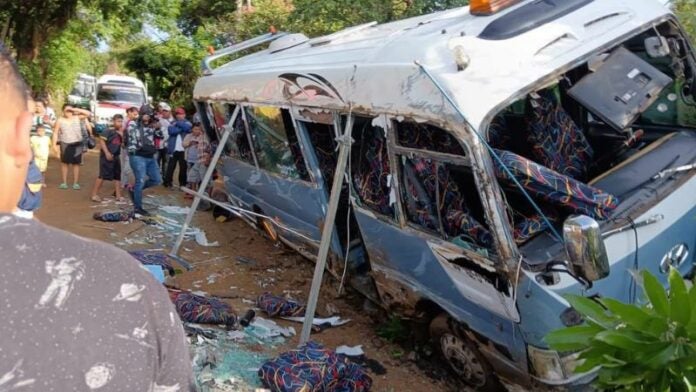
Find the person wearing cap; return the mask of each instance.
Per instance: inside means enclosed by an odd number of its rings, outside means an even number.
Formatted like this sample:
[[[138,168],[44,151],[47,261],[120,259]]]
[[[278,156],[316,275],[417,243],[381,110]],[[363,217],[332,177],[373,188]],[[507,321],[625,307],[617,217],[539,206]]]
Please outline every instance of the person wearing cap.
[[[166,102],[162,102],[158,105],[159,109],[159,122],[161,127],[163,138],[155,140],[157,149],[156,159],[161,170],[162,178],[166,177],[168,152],[168,142],[169,136],[168,129],[174,120],[171,111],[171,107]]]
[[[185,157],[185,150],[183,146],[183,138],[192,131],[192,124],[186,120],[186,113],[184,108],[180,107],[175,110],[175,120],[168,128],[169,139],[168,142],[168,152],[170,157],[164,182],[165,187],[172,187],[173,175],[177,164],[179,168],[178,178],[179,186],[186,186],[187,182],[187,163]]]
[[[154,114],[149,107],[142,107],[140,113],[139,121],[132,121],[129,125],[127,132],[126,143],[130,165],[135,177],[135,184],[133,190],[129,192],[134,206],[134,213],[144,216],[150,215],[143,207],[142,201],[143,191],[148,188],[161,184],[162,181],[160,171],[154,156],[156,152],[155,143],[155,139],[161,136],[161,129],[158,123],[154,118]]]

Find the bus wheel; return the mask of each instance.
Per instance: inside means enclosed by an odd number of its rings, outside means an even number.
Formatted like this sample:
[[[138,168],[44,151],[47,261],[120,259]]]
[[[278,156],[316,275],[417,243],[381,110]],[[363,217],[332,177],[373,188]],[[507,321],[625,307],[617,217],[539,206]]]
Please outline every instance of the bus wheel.
[[[504,387],[499,383],[487,361],[473,343],[468,338],[451,326],[457,323],[446,314],[440,314],[430,323],[430,335],[434,342],[439,352],[450,368],[462,382],[479,391],[505,391]]]

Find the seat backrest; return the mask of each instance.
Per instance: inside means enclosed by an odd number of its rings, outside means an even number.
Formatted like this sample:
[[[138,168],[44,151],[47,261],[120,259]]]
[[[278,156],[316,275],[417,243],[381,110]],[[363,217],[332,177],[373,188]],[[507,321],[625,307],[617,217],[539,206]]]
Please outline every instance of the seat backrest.
[[[583,132],[564,109],[552,88],[537,93],[538,96],[530,98],[532,113],[529,126],[528,140],[532,148],[534,159],[545,166],[563,175],[582,181],[587,180],[588,168],[594,154],[592,149]]]
[[[406,186],[414,193],[412,196],[418,200],[420,205],[419,212],[423,214],[424,226],[436,230],[440,230],[437,226],[438,219],[437,200],[436,192],[440,191],[440,214],[442,218],[442,225],[447,235],[451,237],[464,237],[469,241],[481,246],[488,248],[492,247],[493,241],[490,232],[476,219],[472,216],[467,206],[458,184],[450,178],[449,170],[444,165],[439,165],[435,162],[420,158],[411,158],[411,163],[407,162],[404,169],[405,173]],[[408,209],[415,208],[409,206],[414,200],[407,200],[406,205]],[[426,199],[428,206],[422,205]]]
[[[607,219],[613,210],[617,207],[619,202],[616,197],[601,190],[554,171],[516,154],[502,150],[495,150],[502,162],[529,193],[536,199],[545,201],[553,206],[573,213],[586,215],[601,220]],[[496,175],[499,179],[502,185],[511,190],[519,191],[507,173],[496,159],[494,162]]]

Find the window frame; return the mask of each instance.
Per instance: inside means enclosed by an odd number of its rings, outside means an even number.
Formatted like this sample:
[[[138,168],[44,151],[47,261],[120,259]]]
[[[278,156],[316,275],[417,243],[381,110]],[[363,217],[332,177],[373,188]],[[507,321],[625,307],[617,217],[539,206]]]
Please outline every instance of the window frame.
[[[243,119],[249,140],[257,169],[262,170],[269,175],[291,181],[297,181],[313,185],[315,185],[315,183],[310,167],[307,163],[306,151],[300,133],[298,130],[298,125],[293,115],[293,111],[287,108],[281,106],[264,104],[243,104],[242,106]],[[293,132],[300,148],[301,158],[308,176],[308,178],[303,178],[300,176],[296,178],[292,178],[276,172],[267,169],[260,166],[256,152],[252,131],[247,118],[247,109],[252,108],[259,108],[262,107],[269,107],[277,109],[280,111],[287,110],[292,124],[292,129],[285,129],[287,140],[287,132]],[[292,153],[288,147],[288,150]]]
[[[454,244],[444,235],[438,231],[433,231],[412,222],[408,219],[401,190],[403,182],[403,175],[399,156],[424,158],[454,165],[466,166],[472,169],[472,179],[478,184],[471,159],[472,153],[467,143],[459,138],[451,131],[429,121],[421,121],[417,118],[410,118],[406,120],[400,120],[396,116],[382,115],[387,127],[387,150],[390,158],[393,186],[398,187],[396,192],[398,225],[401,229],[420,234],[455,246],[471,258],[476,260],[482,257],[497,264],[500,260],[498,245],[494,228],[489,223],[489,212],[482,198],[485,196],[477,185],[477,191],[484,217],[484,224],[489,229],[494,239],[492,248],[481,248],[488,250],[488,254],[484,256],[473,250],[460,247]],[[465,156],[460,156],[444,153],[405,147],[399,145],[397,139],[397,125],[404,121],[413,121],[419,123],[425,123],[438,128],[452,136],[463,149]],[[439,230],[442,230],[442,222],[438,211]]]

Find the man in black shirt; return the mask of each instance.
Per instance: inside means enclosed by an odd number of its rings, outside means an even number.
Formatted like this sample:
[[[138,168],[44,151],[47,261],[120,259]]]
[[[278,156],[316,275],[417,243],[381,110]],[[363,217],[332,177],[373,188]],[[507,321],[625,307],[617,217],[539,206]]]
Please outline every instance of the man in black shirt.
[[[158,123],[153,122],[152,115],[147,109],[143,109],[137,122],[133,121],[129,124],[127,132],[127,148],[129,156],[130,165],[134,173],[135,179],[135,185],[133,190],[131,196],[135,209],[135,213],[146,216],[150,214],[142,208],[142,198],[143,190],[158,185],[162,182],[160,170],[154,156],[157,151],[155,145],[155,137],[161,137],[161,130]]]
[[[102,201],[98,194],[103,181],[113,181],[115,186],[115,195],[118,201],[122,200],[120,183],[121,175],[121,164],[120,159],[121,147],[123,143],[122,126],[123,128],[123,116],[120,114],[115,114],[112,120],[112,126],[99,135],[98,144],[100,150],[99,169],[99,174],[94,187],[91,200],[95,202]]]
[[[30,392],[35,391],[114,391],[184,392],[193,390],[190,360],[181,323],[164,288],[128,254],[109,245],[84,239],[30,220],[10,215],[20,198],[31,154],[29,139],[31,116],[27,110],[24,84],[11,60],[0,44],[0,96],[4,97],[0,110],[0,249],[0,307],[2,314],[0,325],[0,391]]]

